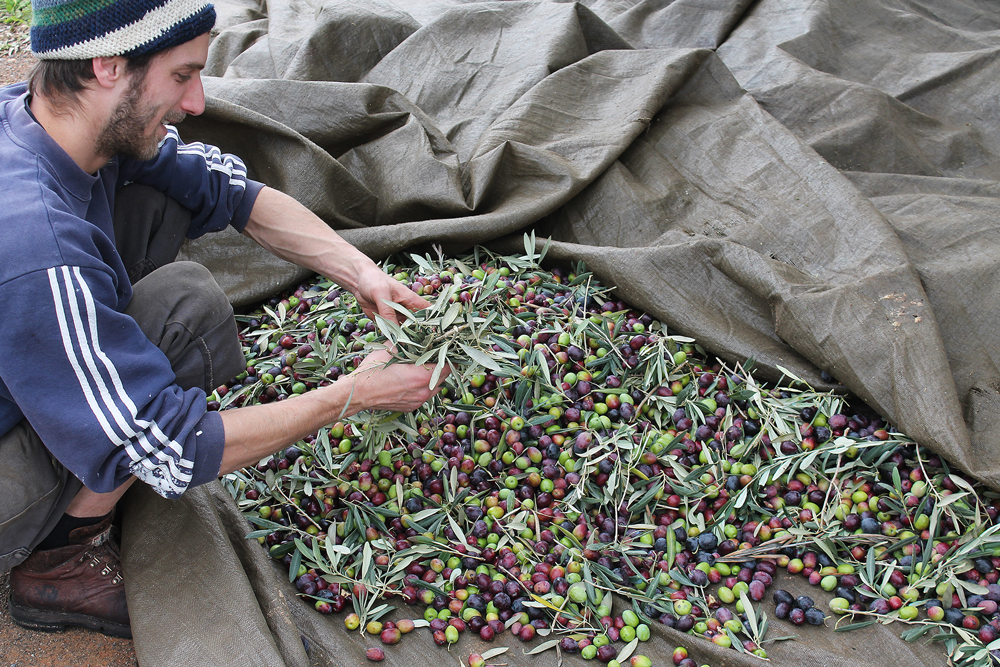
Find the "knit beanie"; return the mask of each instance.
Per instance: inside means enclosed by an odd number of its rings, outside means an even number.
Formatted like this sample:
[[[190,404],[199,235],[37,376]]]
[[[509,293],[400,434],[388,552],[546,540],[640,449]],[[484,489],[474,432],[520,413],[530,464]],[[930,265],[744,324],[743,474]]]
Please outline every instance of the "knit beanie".
[[[132,57],[157,52],[188,41],[210,30],[214,26],[216,15],[214,7],[205,0],[32,0],[31,50],[38,59],[84,59],[121,55]]]

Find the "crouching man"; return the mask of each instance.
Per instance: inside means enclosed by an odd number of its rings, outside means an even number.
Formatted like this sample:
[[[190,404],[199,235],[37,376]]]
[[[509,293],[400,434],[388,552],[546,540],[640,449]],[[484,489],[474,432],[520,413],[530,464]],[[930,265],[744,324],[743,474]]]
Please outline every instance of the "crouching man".
[[[206,393],[244,370],[232,308],[206,269],[190,262],[172,262],[182,241],[231,225],[276,255],[327,276],[354,294],[366,312],[395,317],[386,300],[417,310],[426,305],[294,200],[247,178],[243,162],[208,145],[183,143],[172,125],[205,109],[200,72],[205,65],[215,10],[203,0],[111,0],[80,7],[74,1],[46,0],[33,7],[32,50],[40,60],[27,83],[0,89],[0,166],[6,192],[0,216],[0,489],[0,572],[10,570],[10,614],[22,626],[51,631],[75,624],[122,637],[131,633],[117,546],[109,537],[114,505],[136,478],[167,498],[248,465],[345,415],[372,408],[409,411],[429,398],[430,369],[404,364],[386,365],[387,354],[371,354],[358,370],[330,385],[282,403],[206,413]]]

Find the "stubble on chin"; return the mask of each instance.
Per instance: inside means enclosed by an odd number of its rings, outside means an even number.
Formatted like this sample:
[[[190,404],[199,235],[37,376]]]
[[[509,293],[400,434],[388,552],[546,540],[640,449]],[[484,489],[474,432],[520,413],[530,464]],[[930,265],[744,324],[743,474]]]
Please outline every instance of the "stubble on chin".
[[[156,130],[160,123],[155,123],[152,133],[147,134],[147,130],[156,118],[157,112],[155,108],[144,107],[142,100],[145,91],[145,79],[134,78],[97,139],[96,148],[97,154],[110,159],[118,154],[136,160],[144,161],[156,158],[159,153],[159,141]],[[167,114],[163,121],[170,123],[179,123],[184,119],[185,113]]]

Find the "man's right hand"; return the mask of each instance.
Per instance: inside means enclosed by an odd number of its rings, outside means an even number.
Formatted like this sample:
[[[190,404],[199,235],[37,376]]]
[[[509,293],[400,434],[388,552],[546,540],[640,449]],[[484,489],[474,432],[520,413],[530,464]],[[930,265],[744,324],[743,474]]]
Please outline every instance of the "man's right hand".
[[[223,474],[254,464],[264,457],[343,417],[368,409],[380,409],[401,412],[411,411],[419,407],[435,393],[449,371],[444,369],[436,386],[429,388],[434,366],[403,363],[389,363],[392,357],[387,351],[377,351],[367,356],[356,370],[331,384],[280,402],[242,407],[220,413],[225,431],[225,445],[220,470]]]
[[[390,364],[392,357],[389,352],[381,350],[369,354],[362,362],[357,369],[345,378],[354,382],[354,395],[351,401],[359,400],[359,409],[380,409],[401,412],[409,412],[419,407],[433,396],[449,373],[446,366],[433,390],[428,387],[433,374],[434,365],[430,364],[419,366],[413,364],[397,362]],[[351,413],[359,411],[348,408]]]

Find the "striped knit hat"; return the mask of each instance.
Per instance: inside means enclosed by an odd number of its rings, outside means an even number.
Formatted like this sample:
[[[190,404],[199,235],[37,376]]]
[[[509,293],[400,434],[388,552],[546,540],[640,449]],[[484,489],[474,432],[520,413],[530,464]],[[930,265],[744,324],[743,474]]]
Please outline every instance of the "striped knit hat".
[[[67,60],[122,55],[133,57],[160,51],[185,42],[211,30],[216,20],[215,8],[205,0],[32,0],[31,50],[37,58]]]

